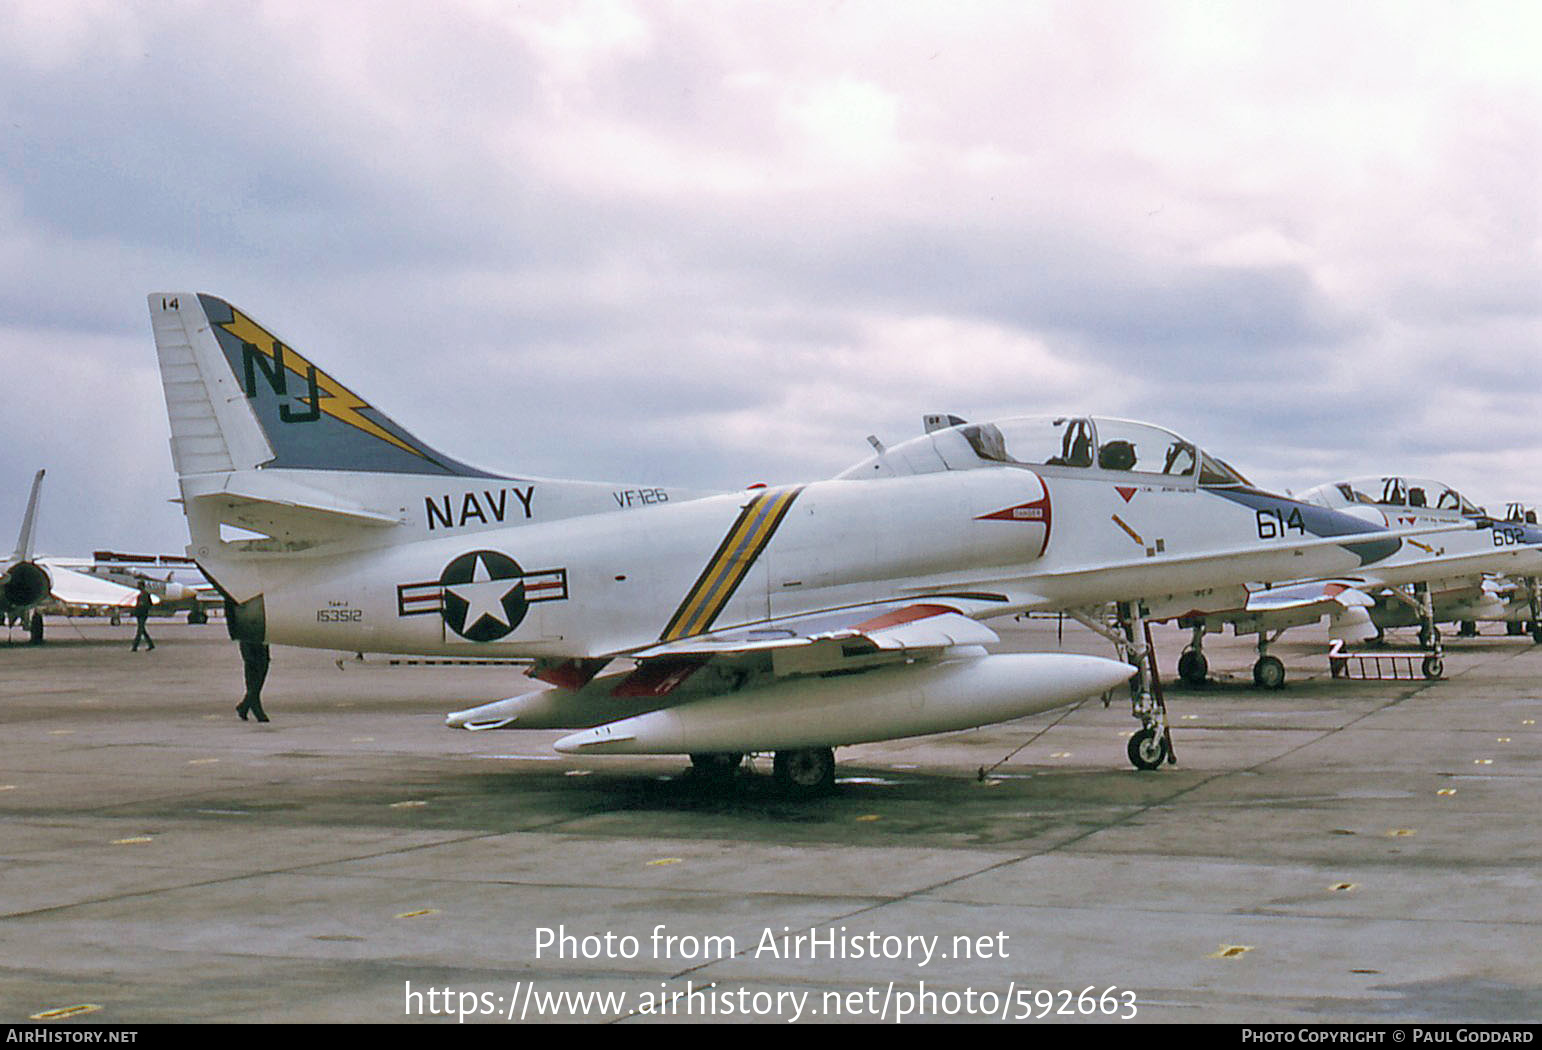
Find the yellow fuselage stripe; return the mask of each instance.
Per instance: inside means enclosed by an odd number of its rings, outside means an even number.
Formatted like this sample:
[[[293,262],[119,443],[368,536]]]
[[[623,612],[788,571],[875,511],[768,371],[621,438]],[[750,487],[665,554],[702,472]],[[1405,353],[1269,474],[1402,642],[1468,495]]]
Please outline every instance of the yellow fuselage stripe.
[[[801,488],[759,495],[743,510],[716,553],[671,620],[663,635],[663,640],[670,641],[705,631],[727,603],[767,544]]]

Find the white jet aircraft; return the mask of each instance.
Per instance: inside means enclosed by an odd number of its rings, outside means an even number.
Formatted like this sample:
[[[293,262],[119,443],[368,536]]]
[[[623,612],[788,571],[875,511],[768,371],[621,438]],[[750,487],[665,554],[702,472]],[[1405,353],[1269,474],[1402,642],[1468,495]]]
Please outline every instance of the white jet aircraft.
[[[211,295],[163,293],[148,297],[190,541],[189,553],[226,596],[236,638],[338,650],[533,658],[530,674],[552,687],[449,715],[451,727],[576,729],[554,745],[563,753],[686,753],[705,771],[733,769],[744,752],[774,752],[777,780],[798,791],[832,784],[835,746],[988,725],[1104,693],[1136,674],[1131,705],[1142,726],[1128,747],[1135,765],[1153,769],[1172,756],[1166,717],[1148,655],[1147,605],[1191,607],[1245,581],[1347,572],[1391,556],[1402,542],[1382,525],[1259,491],[1189,442],[1159,427],[1116,420],[1065,417],[978,424],[931,416],[927,434],[876,454],[833,480],[704,496],[657,484],[604,484],[496,474],[463,464],[427,446],[240,310]],[[987,654],[997,635],[980,620],[1041,609],[1093,609],[1119,601],[1116,637],[1130,663],[1070,654]]]
[[[135,589],[142,581],[154,598],[158,615],[169,615],[186,611],[189,624],[207,623],[207,610],[222,605],[223,599],[203,575],[193,560],[184,555],[147,555],[98,550],[89,558],[49,559],[49,565],[61,565],[98,579],[103,579]]]
[[[1493,519],[1451,487],[1432,480],[1399,476],[1355,478],[1323,485],[1299,494],[1297,499],[1391,528],[1450,529],[1450,533],[1409,539],[1399,553],[1357,573],[1254,589],[1241,606],[1190,614],[1179,621],[1195,633],[1178,661],[1179,676],[1194,685],[1206,681],[1209,666],[1202,647],[1203,635],[1230,624],[1236,634],[1258,634],[1258,657],[1252,670],[1256,686],[1279,689],[1285,681],[1284,665],[1267,650],[1287,629],[1316,623],[1328,616],[1330,637],[1352,643],[1378,637],[1385,626],[1418,625],[1425,653],[1421,669],[1426,678],[1435,679],[1443,674],[1443,652],[1438,623],[1454,619],[1473,619],[1495,605],[1484,575],[1504,573],[1523,579],[1535,620],[1539,592],[1536,579],[1542,575],[1542,531],[1522,514],[1504,522]]]
[[[43,623],[39,607],[50,601],[66,606],[94,608],[132,608],[137,598],[137,589],[106,581],[80,571],[68,564],[68,559],[37,558],[32,551],[44,470],[39,470],[34,477],[16,548],[0,570],[0,623],[10,623],[13,619],[30,620],[31,637],[34,642],[43,641]]]

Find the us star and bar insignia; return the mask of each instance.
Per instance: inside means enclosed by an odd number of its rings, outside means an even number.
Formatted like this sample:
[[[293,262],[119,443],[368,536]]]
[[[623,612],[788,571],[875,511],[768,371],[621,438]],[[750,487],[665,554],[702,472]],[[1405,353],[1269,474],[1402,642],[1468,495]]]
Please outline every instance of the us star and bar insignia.
[[[398,616],[441,614],[447,627],[457,635],[475,642],[495,641],[508,635],[523,621],[531,604],[542,601],[564,600],[568,597],[567,570],[562,568],[526,572],[514,559],[498,551],[478,550],[461,555],[448,564],[437,581],[397,585]]]

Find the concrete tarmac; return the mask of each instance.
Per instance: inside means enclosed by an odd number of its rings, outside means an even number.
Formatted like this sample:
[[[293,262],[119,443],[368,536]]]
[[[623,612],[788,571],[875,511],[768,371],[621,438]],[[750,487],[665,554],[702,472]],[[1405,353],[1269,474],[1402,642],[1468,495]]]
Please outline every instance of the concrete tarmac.
[[[841,749],[837,793],[808,803],[778,797],[765,759],[726,788],[698,783],[682,758],[568,758],[549,750],[558,732],[454,732],[441,727],[444,712],[526,690],[513,666],[396,666],[386,658],[275,648],[264,725],[237,721],[241,663],[222,627],[153,622],[154,652],[129,652],[133,628],[51,618],[46,646],[0,645],[0,1019],[100,1022],[679,1020],[1026,1020],[1048,1022],[1512,1022],[1542,1019],[1541,647],[1495,632],[1448,645],[1445,681],[1332,681],[1316,631],[1300,630],[1275,647],[1291,678],[1278,693],[1251,688],[1249,640],[1208,639],[1214,682],[1167,689],[1179,765],[1137,773],[1123,754],[1134,723],[1124,698],[969,732]],[[1053,620],[1004,629],[1008,649],[1060,647]],[[1107,654],[1101,639],[1067,624],[1063,648]],[[1156,631],[1168,677],[1186,633]]]

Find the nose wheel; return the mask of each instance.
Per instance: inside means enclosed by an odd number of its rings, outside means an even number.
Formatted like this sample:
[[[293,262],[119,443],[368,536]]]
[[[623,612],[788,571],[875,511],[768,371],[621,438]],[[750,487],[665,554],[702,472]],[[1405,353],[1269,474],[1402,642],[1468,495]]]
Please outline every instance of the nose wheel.
[[[1165,763],[1170,753],[1170,749],[1165,730],[1160,732],[1154,727],[1149,727],[1136,732],[1130,739],[1127,751],[1129,759],[1136,768],[1142,770],[1155,770]]]

